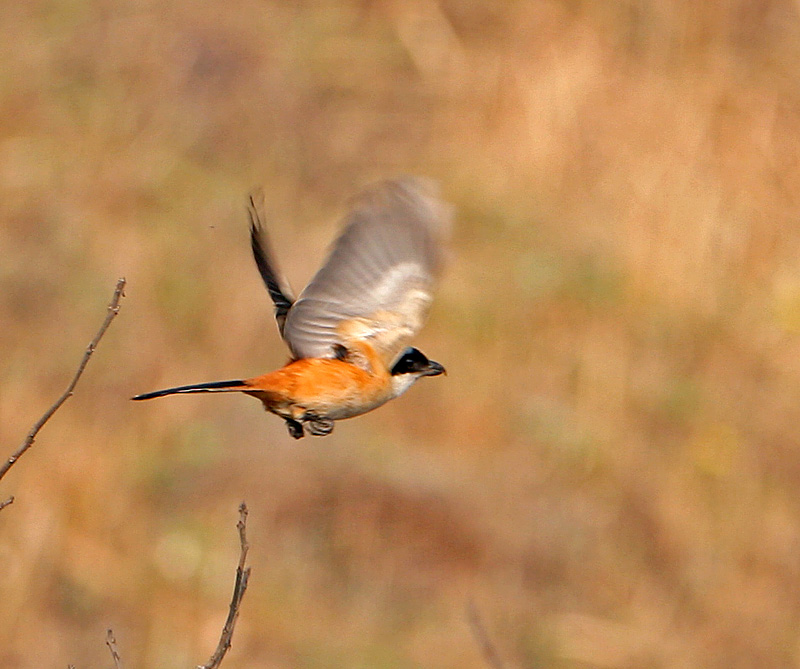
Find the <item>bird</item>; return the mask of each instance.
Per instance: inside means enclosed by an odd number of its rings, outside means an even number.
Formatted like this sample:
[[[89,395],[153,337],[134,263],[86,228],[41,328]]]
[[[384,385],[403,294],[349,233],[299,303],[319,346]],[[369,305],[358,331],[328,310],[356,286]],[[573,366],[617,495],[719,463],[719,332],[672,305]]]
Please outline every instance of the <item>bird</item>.
[[[264,409],[284,419],[290,436],[298,440],[306,434],[322,436],[332,433],[335,421],[362,415],[405,393],[420,378],[446,374],[445,367],[409,344],[422,327],[432,300],[434,287],[441,274],[446,254],[446,241],[451,224],[452,208],[441,200],[434,182],[414,176],[385,180],[366,187],[352,200],[340,232],[325,261],[296,300],[285,277],[278,271],[264,223],[263,192],[249,197],[248,206],[250,241],[255,264],[273,302],[275,321],[292,357],[278,370],[250,378],[185,385],[137,395],[132,400],[144,400],[177,394],[216,392],[241,392],[262,401]]]

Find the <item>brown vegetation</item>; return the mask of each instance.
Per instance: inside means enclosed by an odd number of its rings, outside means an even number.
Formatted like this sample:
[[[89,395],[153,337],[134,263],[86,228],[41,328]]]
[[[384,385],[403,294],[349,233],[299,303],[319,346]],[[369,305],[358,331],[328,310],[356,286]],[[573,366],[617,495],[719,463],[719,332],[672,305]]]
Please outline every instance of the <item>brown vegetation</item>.
[[[251,580],[225,667],[487,667],[469,603],[507,666],[582,667],[796,666],[800,660],[800,443],[795,422],[800,399],[800,13],[789,0],[690,2],[367,0],[359,2],[33,2],[3,8],[0,85],[0,442],[6,458],[67,383],[116,277],[127,277],[126,302],[73,397],[39,435],[35,448],[3,479],[0,498],[17,497],[0,515],[0,667],[108,665],[105,630],[112,627],[126,667],[194,666],[214,649],[228,605],[236,549],[230,519],[242,498],[248,502]],[[335,230],[343,200],[365,182],[402,172],[436,177],[458,212],[452,261],[419,346],[448,368],[449,377],[421,383],[402,398],[367,416],[338,424],[332,437],[293,443],[282,424],[244,397],[177,397],[144,406],[127,401],[132,394],[170,385],[252,375],[277,367],[286,357],[248,249],[245,197],[254,186],[264,186],[279,259],[297,288],[310,276]]]

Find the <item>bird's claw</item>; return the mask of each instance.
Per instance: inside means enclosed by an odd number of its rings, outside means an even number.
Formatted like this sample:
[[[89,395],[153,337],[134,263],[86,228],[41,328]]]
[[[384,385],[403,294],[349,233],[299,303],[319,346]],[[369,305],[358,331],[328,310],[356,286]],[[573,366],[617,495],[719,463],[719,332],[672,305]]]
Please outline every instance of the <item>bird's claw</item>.
[[[303,425],[299,422],[295,420],[291,419],[286,419],[286,425],[288,429],[289,435],[295,439],[299,439],[304,436]]]
[[[331,433],[334,427],[334,421],[331,419],[308,414],[304,417],[306,428],[312,436],[325,436]]]

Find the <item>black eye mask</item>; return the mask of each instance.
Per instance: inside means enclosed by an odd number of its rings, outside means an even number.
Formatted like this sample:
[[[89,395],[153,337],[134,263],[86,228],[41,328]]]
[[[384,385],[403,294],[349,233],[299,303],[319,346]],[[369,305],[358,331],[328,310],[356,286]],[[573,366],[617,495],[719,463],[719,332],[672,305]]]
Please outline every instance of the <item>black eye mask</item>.
[[[391,370],[391,375],[395,376],[408,373],[418,372],[428,368],[430,364],[429,360],[422,352],[415,348],[409,347],[403,353]]]

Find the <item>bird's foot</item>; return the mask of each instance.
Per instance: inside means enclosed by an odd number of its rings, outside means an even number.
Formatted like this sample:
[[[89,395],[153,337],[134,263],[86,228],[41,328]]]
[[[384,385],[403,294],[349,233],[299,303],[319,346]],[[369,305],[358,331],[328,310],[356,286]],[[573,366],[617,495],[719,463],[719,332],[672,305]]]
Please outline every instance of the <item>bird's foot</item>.
[[[334,427],[334,422],[332,419],[320,417],[313,414],[305,414],[304,420],[309,433],[314,436],[325,436],[331,433]]]
[[[292,419],[286,419],[286,425],[288,429],[289,435],[295,439],[299,439],[304,436],[304,432],[302,423]]]

